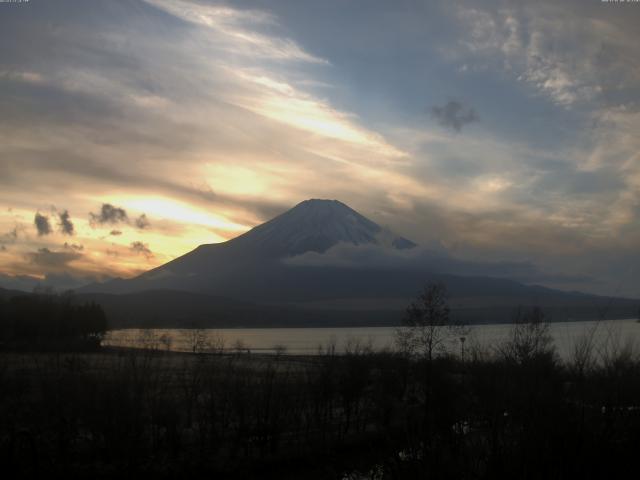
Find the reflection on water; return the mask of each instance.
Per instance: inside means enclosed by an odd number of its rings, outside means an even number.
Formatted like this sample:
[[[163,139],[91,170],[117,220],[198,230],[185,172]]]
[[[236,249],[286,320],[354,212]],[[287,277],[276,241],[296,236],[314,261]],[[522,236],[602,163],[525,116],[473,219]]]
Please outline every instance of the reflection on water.
[[[314,354],[320,351],[332,351],[343,354],[347,349],[365,346],[377,350],[394,349],[395,327],[356,327],[352,328],[274,328],[204,329],[200,330],[186,329],[128,329],[109,331],[102,345],[112,346],[160,349],[187,352],[230,352],[234,351],[260,353]],[[591,321],[585,322],[560,322],[550,324],[550,331],[559,354],[563,359],[571,356],[576,344],[588,336],[593,336],[596,354],[603,353],[608,349],[631,347],[640,339],[640,323],[634,320],[613,320],[604,322]],[[466,351],[477,348],[487,351],[495,348],[507,339],[513,328],[510,324],[471,325],[465,335],[464,347]],[[446,347],[450,352],[459,353],[462,347],[459,336],[454,336]]]

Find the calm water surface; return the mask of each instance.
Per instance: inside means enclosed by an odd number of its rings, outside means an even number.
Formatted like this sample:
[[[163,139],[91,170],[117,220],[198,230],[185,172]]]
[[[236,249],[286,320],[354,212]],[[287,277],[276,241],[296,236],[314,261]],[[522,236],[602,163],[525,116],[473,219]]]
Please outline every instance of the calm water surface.
[[[169,349],[175,351],[192,351],[195,344],[199,351],[216,350],[235,351],[239,350],[257,353],[274,353],[278,351],[294,354],[312,354],[333,349],[340,354],[357,343],[370,346],[375,350],[394,349],[395,327],[355,327],[351,328],[265,328],[207,329],[196,331],[188,329],[126,329],[109,331],[103,342],[105,346]],[[550,331],[559,355],[565,359],[570,357],[577,342],[589,335],[593,336],[596,353],[609,349],[640,345],[640,324],[635,320],[612,320],[604,322],[589,321],[585,322],[560,322],[550,324]],[[460,336],[465,335],[465,350],[476,347],[486,350],[494,349],[507,339],[513,328],[512,324],[487,324],[468,327],[468,331],[451,337],[447,344],[447,350],[458,354],[461,350]]]

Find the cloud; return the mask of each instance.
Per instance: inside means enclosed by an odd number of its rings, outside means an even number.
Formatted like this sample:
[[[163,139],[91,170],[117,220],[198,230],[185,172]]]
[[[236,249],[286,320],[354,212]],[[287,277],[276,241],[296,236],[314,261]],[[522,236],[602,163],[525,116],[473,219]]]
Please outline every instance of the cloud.
[[[149,3],[183,20],[211,30],[221,36],[223,40],[221,47],[230,53],[250,57],[266,58],[282,61],[306,62],[320,64],[328,64],[327,60],[312,55],[301,48],[292,39],[265,35],[247,27],[263,24],[272,25],[276,23],[274,17],[265,12],[256,10],[241,10],[219,5],[207,6],[194,2],[170,0],[144,0]]]
[[[99,224],[115,224],[128,221],[128,217],[125,210],[108,203],[106,203],[101,206],[101,211],[97,214],[90,212],[90,221],[92,225]]]
[[[52,269],[57,270],[68,265],[71,262],[80,258],[82,255],[76,252],[63,252],[53,251],[48,248],[44,247],[34,252],[28,253],[27,256],[28,260],[33,264],[46,269]]]
[[[77,288],[96,281],[104,281],[110,277],[100,277],[89,275],[79,275],[68,273],[52,273],[44,275],[44,277],[39,277],[27,275],[5,275],[0,273],[0,287],[3,288],[17,290],[27,292],[32,292],[37,288],[45,287],[46,288],[51,288],[55,291],[64,291]]]
[[[74,251],[83,251],[84,249],[84,245],[65,242],[63,246],[66,249]]]
[[[475,261],[454,257],[443,248],[431,248],[417,247],[399,250],[376,245],[356,245],[341,243],[322,253],[310,252],[284,259],[284,263],[293,267],[332,267],[370,269],[386,269],[417,270],[433,273],[463,276],[486,276],[518,280],[525,283],[533,283],[545,281],[583,283],[591,282],[593,279],[583,276],[571,276],[544,272],[528,261]]]
[[[640,64],[637,53],[637,38],[632,15],[627,18],[620,16],[619,12],[595,12],[575,2],[534,2],[522,7],[488,8],[459,6],[457,15],[463,26],[460,44],[470,55],[469,62],[503,69],[506,73],[550,98],[556,104],[565,107],[597,101],[606,104],[617,103],[622,99],[637,98],[637,86],[640,75]]]
[[[143,255],[147,258],[151,258],[154,256],[153,253],[148,246],[149,245],[140,241],[134,241],[136,242],[132,242],[130,246],[130,250],[137,254],[139,254]]]
[[[37,279],[38,284],[62,289],[71,288],[98,280],[116,276],[118,270],[110,270],[109,266],[96,262],[94,255],[83,255],[84,247],[67,243],[63,250],[56,250],[46,247],[24,253],[25,264],[14,263],[6,265],[15,273],[10,273],[8,277],[28,277]]]
[[[66,235],[74,235],[74,225],[71,220],[68,210],[64,210],[62,213],[58,214],[59,220],[59,226],[62,233]]]
[[[0,273],[0,288],[30,292],[40,283],[41,283],[42,279],[38,277],[26,275],[8,275]]]
[[[19,231],[18,225],[11,230],[1,235],[0,236],[0,241],[4,243],[15,243],[18,237],[18,229]]]
[[[146,215],[147,214],[141,214],[135,221],[135,226],[139,229],[146,229],[150,228],[150,223]]]
[[[43,215],[38,212],[36,212],[34,219],[34,223],[36,227],[38,236],[44,236],[49,235],[52,231],[49,219],[48,217]]]
[[[103,282],[112,278],[108,276],[101,276],[77,274],[66,272],[60,273],[50,273],[46,275],[44,279],[40,284],[45,287],[50,287],[58,291],[64,291],[76,289],[84,286],[90,283],[99,282]]]
[[[58,216],[58,226],[62,234],[67,235],[73,235],[75,231],[73,222],[71,220],[68,210],[65,210],[61,213],[56,213],[55,207],[51,207],[53,214]],[[45,236],[54,232],[51,224],[51,221],[49,217],[38,212],[35,213],[34,222],[39,236]],[[14,240],[17,238],[17,227],[12,233]]]
[[[444,106],[433,106],[431,109],[431,114],[441,126],[454,129],[456,132],[460,132],[463,126],[476,122],[480,119],[473,108],[467,106],[463,106],[458,100],[449,100]]]

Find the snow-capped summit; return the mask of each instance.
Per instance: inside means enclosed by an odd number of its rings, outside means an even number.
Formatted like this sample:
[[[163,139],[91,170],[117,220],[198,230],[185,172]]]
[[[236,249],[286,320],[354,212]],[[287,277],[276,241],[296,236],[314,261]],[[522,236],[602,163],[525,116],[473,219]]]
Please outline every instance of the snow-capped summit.
[[[256,227],[232,241],[245,248],[252,247],[263,252],[279,256],[291,256],[310,251],[323,252],[340,242],[355,245],[374,244],[403,249],[415,246],[413,242],[395,235],[388,230],[381,227],[338,200],[311,199],[302,202],[291,209],[267,222]]]

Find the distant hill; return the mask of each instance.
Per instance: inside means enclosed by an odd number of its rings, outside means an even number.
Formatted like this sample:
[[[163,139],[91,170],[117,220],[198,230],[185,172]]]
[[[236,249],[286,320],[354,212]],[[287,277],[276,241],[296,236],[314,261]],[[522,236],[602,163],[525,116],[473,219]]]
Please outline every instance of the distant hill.
[[[554,320],[634,317],[637,311],[637,301],[566,292],[489,276],[452,275],[422,263],[413,265],[409,253],[418,248],[416,244],[376,224],[341,202],[334,200],[307,200],[279,216],[227,242],[203,245],[174,260],[131,279],[118,279],[81,288],[80,294],[94,299],[103,305],[113,325],[186,326],[196,323],[223,326],[248,326],[397,324],[407,304],[427,282],[444,282],[450,293],[454,316],[469,322],[507,322],[516,306],[537,305],[546,309]],[[344,245],[365,260],[355,265],[332,262],[330,253]],[[387,252],[391,261],[382,265],[375,262],[366,263],[373,247],[376,252]],[[314,258],[312,263],[296,261],[310,255]],[[394,263],[395,256],[403,261]]]
[[[4,299],[8,299],[17,296],[19,296],[27,294],[27,292],[16,290],[1,288],[0,286],[0,298]]]

